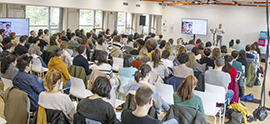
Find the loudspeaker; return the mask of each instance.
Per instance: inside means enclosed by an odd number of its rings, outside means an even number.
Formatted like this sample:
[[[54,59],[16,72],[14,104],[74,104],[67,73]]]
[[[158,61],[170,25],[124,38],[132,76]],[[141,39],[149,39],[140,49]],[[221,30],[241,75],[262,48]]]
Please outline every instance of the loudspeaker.
[[[140,16],[140,21],[139,25],[145,26],[146,18],[146,16]]]

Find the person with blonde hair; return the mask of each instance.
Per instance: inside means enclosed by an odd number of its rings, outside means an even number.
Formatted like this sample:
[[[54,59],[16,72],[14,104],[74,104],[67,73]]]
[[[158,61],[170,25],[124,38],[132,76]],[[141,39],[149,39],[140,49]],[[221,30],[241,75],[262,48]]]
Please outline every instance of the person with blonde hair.
[[[205,114],[204,109],[203,103],[200,97],[194,94],[193,92],[197,85],[198,80],[197,79],[195,76],[190,75],[188,76],[187,76],[181,85],[177,88],[177,92],[176,92],[173,94],[174,102],[175,105],[200,111],[203,115]]]
[[[210,58],[214,60],[215,60],[222,55],[221,50],[219,48],[215,48],[212,50],[212,54]]]
[[[179,47],[177,54],[178,56],[180,53],[187,52],[186,48],[184,46],[180,46],[182,47]]]
[[[172,44],[169,42],[168,41],[165,45],[165,50],[168,50],[170,53],[169,60],[174,60],[175,56],[176,56],[173,50]]]
[[[63,48],[64,55],[62,56],[62,60],[63,60],[66,65],[67,63],[67,65],[69,68],[71,64],[72,66],[72,61],[73,61],[70,53],[66,50],[68,46],[68,42],[67,41],[63,41],[60,46],[62,48]]]
[[[136,60],[144,62],[146,62],[150,61],[150,59],[148,55],[148,52],[146,47],[143,47],[140,51],[138,57],[137,55]]]
[[[195,71],[204,72],[205,70],[205,66],[201,65],[202,64],[197,63],[197,61],[195,57],[195,54],[193,52],[189,52],[188,54],[189,58],[189,60],[186,64],[186,66],[193,69],[193,71]]]
[[[68,43],[69,40],[66,35],[66,31],[64,29],[61,33],[61,40],[63,41],[67,41]]]
[[[38,104],[46,109],[59,110],[63,112],[66,116],[70,123],[71,121],[72,123],[73,116],[76,112],[75,107],[72,102],[68,95],[64,94],[59,92],[59,88],[62,80],[62,76],[60,72],[58,70],[52,69],[45,75],[45,81],[47,85],[48,89],[48,91],[41,92],[39,96],[39,99]]]

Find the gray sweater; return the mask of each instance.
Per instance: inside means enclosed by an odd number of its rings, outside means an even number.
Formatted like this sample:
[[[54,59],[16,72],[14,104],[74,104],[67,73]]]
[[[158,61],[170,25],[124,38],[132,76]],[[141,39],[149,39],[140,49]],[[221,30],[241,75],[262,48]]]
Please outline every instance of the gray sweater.
[[[228,88],[228,86],[231,81],[231,77],[230,77],[229,73],[228,73],[221,71],[209,70],[205,72],[205,83],[211,84],[214,85],[221,86],[225,88],[227,94]]]
[[[13,65],[9,65],[9,66],[5,73],[0,73],[0,76],[4,78],[9,79],[13,81],[13,80],[15,76],[18,72],[19,71],[18,68]]]

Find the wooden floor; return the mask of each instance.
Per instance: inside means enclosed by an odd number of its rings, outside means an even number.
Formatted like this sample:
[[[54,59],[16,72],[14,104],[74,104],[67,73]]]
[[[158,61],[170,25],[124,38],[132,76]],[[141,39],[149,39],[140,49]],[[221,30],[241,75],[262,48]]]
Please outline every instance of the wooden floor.
[[[252,93],[256,99],[260,99],[261,90],[261,86],[253,86],[255,87],[251,88],[246,87],[245,93],[246,95]],[[270,68],[268,65],[268,71],[266,77],[266,105],[269,109],[270,107],[270,98],[268,94],[268,93],[270,90]],[[246,107],[248,111],[249,111],[252,116],[253,116],[253,111],[257,108],[259,104],[257,104],[249,102],[245,102],[241,101]],[[268,110],[268,117],[263,121],[259,121],[259,120],[251,122],[251,124],[270,124],[270,113]],[[214,124],[214,117],[206,116],[207,121],[211,124]],[[216,116],[217,119],[216,124],[219,124],[219,118],[220,117]],[[261,83],[263,82],[263,78],[260,78]],[[225,122],[229,120],[226,117]],[[247,123],[249,123],[248,121]]]

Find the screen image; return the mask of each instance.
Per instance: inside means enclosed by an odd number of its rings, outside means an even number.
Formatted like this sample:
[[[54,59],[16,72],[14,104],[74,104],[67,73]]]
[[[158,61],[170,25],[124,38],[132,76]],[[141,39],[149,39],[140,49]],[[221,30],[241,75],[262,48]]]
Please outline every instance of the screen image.
[[[9,36],[9,33],[14,32],[16,33],[16,36],[29,35],[29,19],[27,18],[0,18],[0,29],[4,29],[5,31],[5,35],[8,36]]]
[[[182,34],[190,34],[203,35],[207,35],[207,27],[208,21],[205,19],[182,19],[182,23],[181,27],[182,25],[181,30]]]

